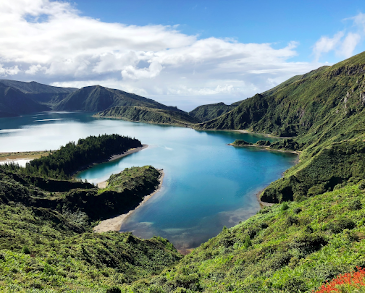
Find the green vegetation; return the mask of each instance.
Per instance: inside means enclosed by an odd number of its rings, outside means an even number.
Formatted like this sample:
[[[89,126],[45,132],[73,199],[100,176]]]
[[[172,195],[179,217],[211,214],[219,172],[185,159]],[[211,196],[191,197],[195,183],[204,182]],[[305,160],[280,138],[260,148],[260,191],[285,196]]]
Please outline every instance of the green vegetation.
[[[114,134],[110,135],[93,136],[90,136],[84,139],[79,139],[77,145],[73,142],[69,143],[47,156],[32,160],[29,164],[28,162],[24,171],[28,174],[36,174],[49,177],[64,179],[68,179],[74,173],[81,169],[85,168],[94,163],[101,162],[109,159],[112,155],[121,154],[132,148],[141,147],[142,145],[139,140]]]
[[[139,189],[143,190],[148,189],[152,191],[159,185],[159,182],[160,172],[151,166],[146,166],[142,167],[135,167],[127,168],[123,171],[118,174],[112,174],[107,181],[108,183],[107,187],[101,191],[109,190],[113,191],[122,192],[126,190],[134,190],[138,191]]]
[[[157,124],[164,124],[182,126],[189,126],[200,121],[184,112],[176,109],[172,110],[160,109],[145,107],[134,106],[129,107],[125,106],[126,107],[115,107],[98,113],[93,117],[103,118],[124,119],[124,120],[141,122]]]
[[[4,180],[0,189],[0,203],[8,204],[12,202],[17,202],[29,206],[44,208],[49,208],[56,211],[61,212],[65,210],[75,213],[81,212],[86,214],[91,221],[95,221],[104,219],[123,214],[137,207],[146,195],[150,194],[158,187],[159,183],[160,172],[151,166],[137,167],[128,168],[116,175],[111,175],[111,184],[107,188],[100,190],[93,185],[85,182],[53,179],[32,175],[25,175],[20,167],[13,165],[0,165],[0,176]]]
[[[239,105],[227,105],[222,102],[220,103],[203,105],[196,108],[190,112],[189,111],[189,115],[196,118],[199,122],[203,122],[211,120],[216,118],[234,109],[234,108]]]
[[[88,183],[48,178],[51,176],[61,178],[75,171],[81,164],[78,157],[61,154],[40,159],[41,164],[27,171],[14,165],[0,166],[0,287],[12,291],[51,289],[55,291],[94,292],[220,292],[311,292],[340,274],[351,272],[357,267],[365,267],[365,109],[365,52],[330,67],[322,67],[307,74],[295,77],[268,91],[243,101],[234,109],[212,120],[198,125],[198,129],[247,129],[251,131],[269,133],[283,137],[280,141],[259,141],[252,146],[300,152],[300,162],[285,173],[283,178],[269,185],[261,194],[262,200],[279,204],[264,208],[257,215],[230,229],[224,227],[222,232],[183,258],[167,240],[157,237],[143,241],[128,233],[91,233],[91,227],[99,220],[122,213],[136,206],[142,198],[158,185],[159,172],[150,166],[126,169],[120,174],[111,176],[108,186],[100,191]],[[136,119],[140,120],[157,112],[168,114],[164,111],[147,109],[140,107],[157,108],[144,105],[124,105],[123,111],[133,116],[138,112]],[[245,146],[250,144],[237,140],[232,145]],[[72,154],[80,142],[69,146]],[[90,99],[91,104],[99,105],[100,99]],[[90,149],[92,155],[103,145]]]
[[[238,147],[245,146],[254,145],[251,143],[244,140],[238,139],[234,141],[231,145]]]
[[[140,278],[150,277],[177,262],[182,257],[167,240],[159,237],[148,240],[142,240],[129,233],[110,232],[99,234],[90,232],[96,221],[128,211],[138,205],[144,196],[152,192],[158,184],[159,171],[149,166],[139,168],[134,167],[112,176],[112,182],[120,192],[110,190],[100,191],[91,184],[71,181],[52,179],[22,174],[19,165],[0,166],[0,291],[33,292],[44,292],[40,290],[53,290],[48,292],[105,292],[106,289],[117,288]]]
[[[131,284],[123,287],[124,292],[197,292],[309,292],[320,287],[324,281],[330,280],[339,274],[352,271],[356,266],[364,267],[365,249],[363,243],[365,236],[365,227],[364,223],[365,211],[362,207],[365,203],[364,195],[364,189],[359,189],[359,185],[352,185],[298,202],[286,203],[265,208],[248,220],[230,229],[225,229],[216,237],[203,244],[181,260],[176,266],[165,270],[158,276]]]
[[[328,147],[321,150],[311,158],[307,159],[288,171],[284,177],[274,182],[267,187],[261,195],[261,200],[269,202],[278,202],[290,200],[301,200],[302,198],[319,194],[341,187],[345,185],[358,182],[365,178],[365,143],[362,141],[344,141],[339,143],[335,143]]]
[[[76,110],[90,112],[104,111],[103,110],[118,106],[136,106],[177,111],[179,110],[175,107],[169,107],[150,99],[130,93],[115,89],[108,88],[97,85],[98,86],[91,86],[82,88],[70,94],[57,104],[54,105],[54,109],[59,110],[75,111]]]
[[[171,106],[167,106],[150,99],[130,93],[115,89],[106,88],[98,85],[85,87],[80,89],[55,87],[42,84],[35,82],[25,82],[10,80],[0,80],[0,117],[7,117],[16,116],[38,112],[54,110],[61,111],[75,111],[96,112],[119,106],[125,106],[129,107],[134,106],[158,109],[162,109],[168,111],[176,111],[187,116],[187,113]]]
[[[0,117],[10,117],[37,112],[49,110],[50,109],[46,106],[38,103],[27,97],[28,96],[19,90],[10,87],[0,82]]]
[[[262,200],[275,203],[287,200],[299,200],[304,197],[322,193],[359,180],[365,177],[365,170],[363,165],[364,157],[365,121],[365,77],[364,73],[365,61],[365,52],[330,67],[322,67],[307,74],[294,77],[271,90],[243,101],[237,108],[211,121],[197,125],[199,129],[247,129],[251,131],[267,133],[290,138],[270,144],[269,149],[300,151],[300,162],[285,173],[284,178],[272,183],[261,195]]]

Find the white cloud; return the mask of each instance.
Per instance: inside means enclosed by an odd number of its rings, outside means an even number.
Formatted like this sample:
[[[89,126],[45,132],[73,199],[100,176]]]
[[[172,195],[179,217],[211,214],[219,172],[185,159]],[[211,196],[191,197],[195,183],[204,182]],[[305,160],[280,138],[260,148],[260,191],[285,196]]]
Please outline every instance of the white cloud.
[[[365,14],[360,13],[354,17],[344,19],[345,21],[349,20],[353,22],[353,26],[351,28],[352,31],[347,32],[343,31],[338,32],[331,38],[326,36],[322,36],[315,44],[313,48],[313,53],[317,62],[322,55],[331,51],[334,51],[338,56],[347,58],[353,55],[357,45],[364,39],[365,35]]]
[[[0,76],[3,76],[14,75],[18,74],[20,70],[19,70],[18,66],[8,67],[4,67],[6,68],[2,67],[5,65],[1,64],[0,65]]]
[[[331,38],[330,38],[326,36],[322,36],[315,44],[313,50],[316,60],[318,60],[323,53],[328,53],[328,52],[333,50],[338,47],[339,44],[344,35],[344,31],[341,31],[337,33]]]
[[[29,66],[29,69],[24,71],[26,72],[24,73],[28,74],[33,75],[37,73],[38,72],[42,71],[46,71],[46,67],[41,66],[40,64],[36,64],[38,65],[33,65]]]
[[[350,18],[351,19],[353,20],[355,25],[361,30],[365,33],[365,14],[361,13],[360,13],[354,17]]]
[[[355,33],[349,32],[346,36],[342,43],[340,48],[338,52],[341,56],[343,56],[347,58],[352,56],[355,48],[360,41],[361,39],[361,35],[357,33]]]
[[[13,79],[30,79],[62,86],[74,86],[79,87],[97,84],[120,89],[142,95],[172,104],[178,101],[184,104],[184,99],[192,105],[222,101],[229,103],[243,99],[256,93],[261,92],[294,75],[307,72],[319,66],[317,63],[292,62],[288,60],[295,56],[298,43],[291,42],[279,49],[274,49],[271,44],[240,43],[234,40],[213,38],[199,39],[198,36],[184,34],[178,31],[178,26],[149,25],[145,26],[126,25],[119,23],[109,23],[83,16],[69,3],[44,0],[14,0],[0,2],[0,61],[3,65],[0,69],[2,75],[13,75]],[[342,48],[344,54],[348,54],[356,44],[356,35],[348,36]],[[318,55],[332,49],[326,38],[318,47]]]

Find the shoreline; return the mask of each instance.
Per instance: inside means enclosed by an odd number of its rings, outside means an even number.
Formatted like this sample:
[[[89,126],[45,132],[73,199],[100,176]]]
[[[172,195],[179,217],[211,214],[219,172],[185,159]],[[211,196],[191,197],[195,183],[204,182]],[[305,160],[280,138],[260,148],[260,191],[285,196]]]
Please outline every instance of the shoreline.
[[[196,129],[198,128],[191,127],[191,129],[198,131],[215,131],[232,132],[236,132],[244,134],[248,134],[260,136],[272,138],[279,139],[291,139],[294,137],[285,137],[275,136],[271,134],[264,133],[254,132],[248,130],[226,129]]]
[[[110,231],[117,231],[119,232],[121,227],[127,218],[131,215],[139,208],[142,206],[151,198],[158,192],[161,190],[165,173],[164,173],[163,169],[159,169],[158,171],[160,172],[159,183],[158,187],[150,194],[145,196],[135,209],[131,210],[128,212],[124,214],[108,219],[101,221],[97,226],[93,227],[93,232],[98,233],[100,233]]]
[[[261,201],[261,200],[260,196],[262,192],[266,189],[267,185],[266,187],[262,189],[258,192],[256,193],[256,197],[259,203],[261,208],[260,210],[266,207],[269,207],[274,205],[277,203],[272,203]]]
[[[95,115],[91,116],[94,118],[101,119],[106,119],[121,120],[129,122],[140,123],[150,124],[155,125],[166,126],[170,126],[186,128],[191,128],[193,129],[190,124],[185,123],[187,124],[181,123],[182,124],[176,123],[162,123],[154,122],[140,121],[136,121],[125,118],[112,116],[102,116],[104,117],[98,116],[93,116]]]
[[[104,160],[97,161],[85,166],[83,166],[81,167],[72,174],[71,175],[73,179],[78,173],[96,165],[108,162],[114,161],[121,158],[131,154],[142,150],[148,148],[148,145],[146,144],[142,144],[142,147],[133,148],[126,151],[124,153],[113,155],[108,159]]]
[[[235,147],[245,148],[246,147],[250,147],[257,148],[269,151],[273,151],[287,153],[291,153],[299,156],[301,153],[300,151],[284,150],[279,149],[275,149],[271,148],[268,146],[252,145],[248,145],[250,144],[239,146],[233,145],[233,143],[229,143],[228,145]]]
[[[142,147],[133,148],[128,150],[129,151],[124,152],[124,153],[111,156],[108,160],[102,162],[102,163],[106,162],[110,162],[121,158],[131,154],[142,150],[147,148],[149,146],[146,144],[142,144]]]

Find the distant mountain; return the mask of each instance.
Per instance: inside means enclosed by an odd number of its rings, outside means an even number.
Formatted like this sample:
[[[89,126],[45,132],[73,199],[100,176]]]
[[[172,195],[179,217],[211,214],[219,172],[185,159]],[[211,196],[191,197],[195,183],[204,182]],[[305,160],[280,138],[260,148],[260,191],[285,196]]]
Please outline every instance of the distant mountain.
[[[190,112],[189,113],[190,116],[194,117],[203,122],[211,120],[216,118],[234,109],[234,108],[239,105],[227,105],[222,102],[221,103],[209,104],[200,106],[196,108]]]
[[[94,117],[103,118],[108,118],[121,119],[130,121],[141,122],[156,124],[163,124],[183,126],[189,126],[196,123],[200,122],[199,120],[193,117],[189,116],[186,112],[173,110],[159,109],[147,107],[133,106],[118,106],[120,107],[115,107],[105,110],[94,115]]]
[[[82,88],[69,95],[54,107],[55,110],[72,111],[80,111],[95,112],[118,106],[137,106],[179,111],[174,107],[169,107],[147,98],[115,89],[111,89],[97,85],[95,86],[90,86]]]
[[[31,99],[24,93],[17,89],[7,86],[0,82],[0,117],[12,117],[25,114],[50,110],[51,109],[47,106],[34,101]]]
[[[130,93],[115,89],[106,88],[98,85],[85,87],[80,89],[70,88],[55,87],[34,82],[25,82],[10,80],[0,80],[0,87],[2,92],[1,96],[0,111],[0,117],[16,116],[31,113],[50,110],[67,111],[77,111],[96,112],[101,111],[118,106],[135,106],[179,112],[181,116],[188,113],[180,110],[176,107],[167,106],[150,99]],[[191,118],[190,120],[198,121]]]
[[[70,88],[56,87],[43,84],[32,81],[33,82],[24,82],[12,80],[8,80],[2,79],[0,83],[8,87],[19,90],[34,101],[42,103],[47,103],[52,105],[53,103],[58,102],[65,98],[69,94],[77,90],[76,88]]]

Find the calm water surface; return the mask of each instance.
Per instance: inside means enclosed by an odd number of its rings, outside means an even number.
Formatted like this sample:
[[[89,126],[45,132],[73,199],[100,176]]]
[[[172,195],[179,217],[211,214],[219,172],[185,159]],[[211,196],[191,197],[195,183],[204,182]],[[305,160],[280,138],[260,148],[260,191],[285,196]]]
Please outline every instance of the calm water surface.
[[[165,175],[162,189],[144,205],[131,215],[122,227],[120,231],[131,231],[139,237],[148,238],[157,235],[168,238],[180,249],[195,247],[219,233],[223,226],[230,227],[256,213],[260,208],[255,195],[260,190],[271,182],[279,178],[283,172],[295,163],[296,156],[284,153],[263,151],[249,148],[236,148],[226,145],[237,139],[255,142],[263,137],[246,134],[220,131],[209,132],[197,131],[187,128],[153,125],[115,120],[97,120],[84,113],[60,113],[52,112],[13,118],[0,118],[0,152],[9,151],[23,151],[55,149],[68,142],[92,135],[116,133],[138,138],[143,143],[150,146],[146,149],[115,161],[98,165],[79,174],[80,178],[96,183],[106,180],[112,173],[117,173],[127,167],[149,165],[164,169]]]

